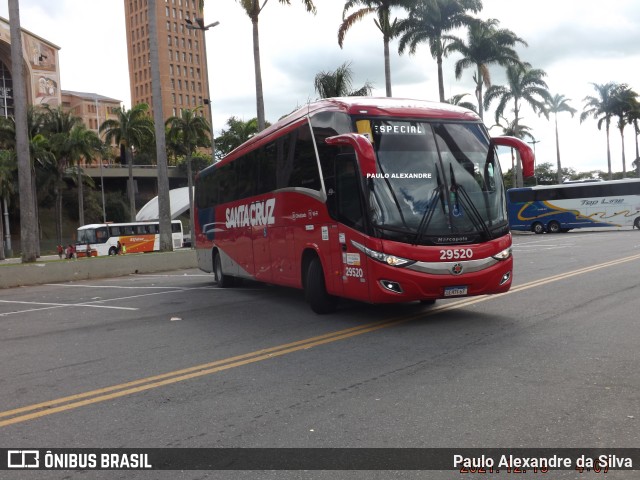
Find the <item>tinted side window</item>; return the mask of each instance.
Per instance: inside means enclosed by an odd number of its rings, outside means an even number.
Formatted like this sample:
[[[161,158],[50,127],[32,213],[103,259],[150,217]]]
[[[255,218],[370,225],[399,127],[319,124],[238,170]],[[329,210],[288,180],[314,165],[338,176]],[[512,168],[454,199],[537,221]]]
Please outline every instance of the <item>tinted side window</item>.
[[[309,125],[303,125],[286,136],[278,140],[281,148],[282,154],[278,154],[277,161],[277,188],[298,187],[320,190],[320,177],[314,148]]]

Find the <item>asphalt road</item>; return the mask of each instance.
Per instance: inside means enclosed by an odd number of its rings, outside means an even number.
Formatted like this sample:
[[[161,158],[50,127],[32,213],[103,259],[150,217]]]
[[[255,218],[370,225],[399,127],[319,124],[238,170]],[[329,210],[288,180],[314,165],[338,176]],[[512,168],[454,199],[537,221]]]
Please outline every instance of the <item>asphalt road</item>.
[[[443,301],[430,308],[417,305],[372,306],[345,302],[336,314],[321,317],[312,313],[297,290],[251,284],[235,289],[217,289],[210,276],[196,270],[24,288],[0,290],[0,448],[182,447],[639,447],[640,415],[640,314],[640,232],[625,230],[514,236],[514,288],[505,295]],[[117,472],[0,472],[0,478],[348,478],[488,478],[451,472],[257,472],[253,471]],[[637,471],[589,475],[557,471],[541,478],[640,478]]]

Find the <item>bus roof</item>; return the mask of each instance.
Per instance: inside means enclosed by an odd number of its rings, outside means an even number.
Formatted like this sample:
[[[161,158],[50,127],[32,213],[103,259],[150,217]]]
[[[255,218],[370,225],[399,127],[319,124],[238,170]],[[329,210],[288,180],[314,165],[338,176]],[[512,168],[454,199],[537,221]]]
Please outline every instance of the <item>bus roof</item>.
[[[153,220],[149,221],[127,222],[112,222],[93,224],[88,224],[78,227],[79,228],[76,230],[92,229],[109,226],[132,226],[146,224],[157,224],[160,222],[157,220]],[[177,219],[174,219],[170,222],[172,223],[182,222]]]
[[[318,100],[301,107],[254,136],[228,154],[221,162],[241,151],[248,149],[253,145],[261,143],[263,140],[289,125],[294,123],[308,115],[325,111],[342,112],[351,115],[384,116],[437,119],[471,121],[480,121],[479,116],[473,111],[446,103],[442,103],[415,99],[379,97],[337,97]]]
[[[512,188],[507,191],[540,190],[574,188],[578,188],[588,186],[592,186],[596,187],[610,185],[615,185],[632,183],[636,183],[640,182],[640,179],[626,178],[626,179],[592,182],[583,182],[567,183],[548,185],[541,185],[528,187]]]

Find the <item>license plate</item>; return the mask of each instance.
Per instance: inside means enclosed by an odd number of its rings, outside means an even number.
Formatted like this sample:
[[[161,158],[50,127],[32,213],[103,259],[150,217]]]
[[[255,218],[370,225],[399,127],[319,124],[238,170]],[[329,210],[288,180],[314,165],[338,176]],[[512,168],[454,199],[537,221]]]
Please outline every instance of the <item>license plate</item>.
[[[449,297],[466,296],[468,293],[468,287],[466,286],[455,286],[451,287],[445,287],[444,291],[444,295],[445,297]]]

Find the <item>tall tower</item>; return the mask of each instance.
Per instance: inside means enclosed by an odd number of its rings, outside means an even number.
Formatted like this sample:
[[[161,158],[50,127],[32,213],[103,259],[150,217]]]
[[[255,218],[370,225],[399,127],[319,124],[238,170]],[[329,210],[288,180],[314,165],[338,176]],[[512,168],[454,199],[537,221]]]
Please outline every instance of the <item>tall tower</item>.
[[[132,104],[147,103],[152,110],[151,68],[150,61],[149,15],[155,14],[157,19],[159,64],[160,72],[163,112],[165,119],[174,116],[180,116],[182,109],[193,109],[202,105],[201,113],[210,121],[209,111],[204,105],[208,90],[208,78],[203,31],[186,28],[187,20],[202,16],[202,11],[198,9],[199,0],[124,0],[126,24],[127,46]]]

